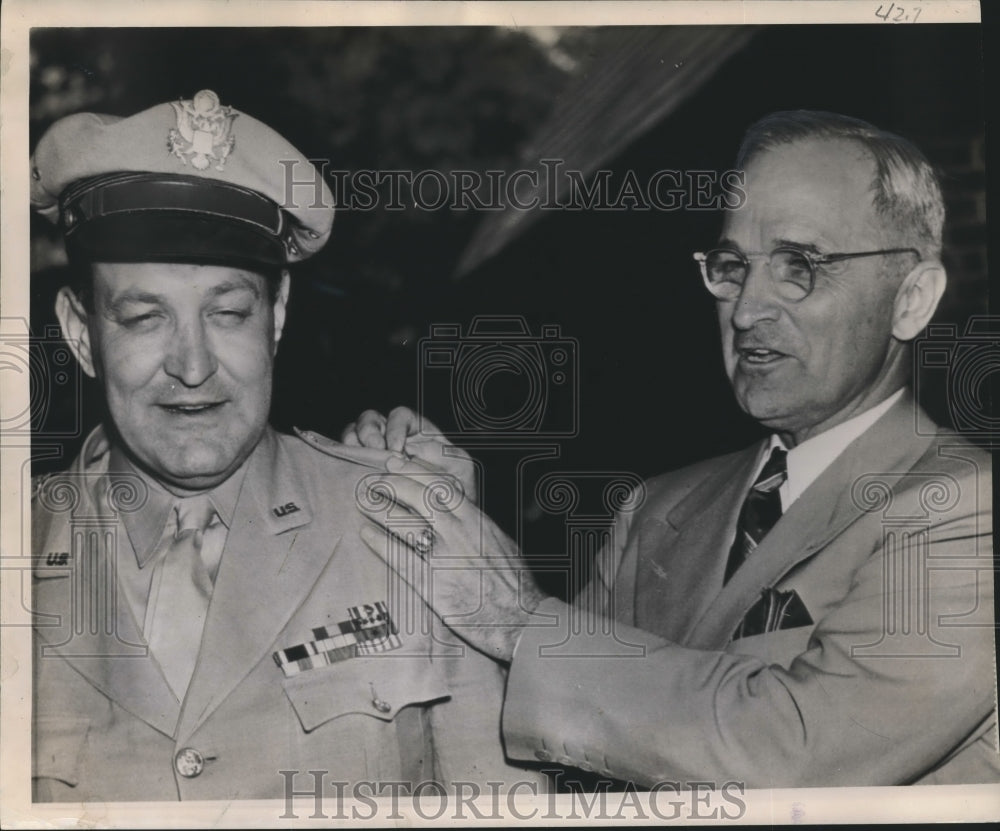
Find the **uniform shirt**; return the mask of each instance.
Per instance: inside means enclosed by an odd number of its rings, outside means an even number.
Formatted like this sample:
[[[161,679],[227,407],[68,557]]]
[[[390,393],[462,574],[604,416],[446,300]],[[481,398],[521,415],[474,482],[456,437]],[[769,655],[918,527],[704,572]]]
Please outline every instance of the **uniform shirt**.
[[[172,510],[179,497],[171,493],[149,476],[135,467],[119,447],[111,447],[108,464],[109,477],[113,481],[121,481],[128,477],[138,477],[146,485],[146,503],[139,511],[123,512],[122,518],[132,550],[132,556],[127,552],[120,552],[118,563],[120,582],[134,616],[141,629],[146,616],[152,575],[155,570],[156,560],[154,556],[165,536],[174,532]],[[208,494],[216,515],[205,534],[201,552],[213,582],[219,568],[228,532],[246,472],[246,461],[230,478],[212,490]]]
[[[111,451],[100,427],[85,442],[80,456],[48,486],[41,481],[33,506],[34,603],[40,619],[57,623],[35,627],[37,649],[59,649],[53,660],[34,660],[33,763],[38,802],[281,799],[290,787],[309,788],[311,770],[325,770],[324,783],[439,782],[536,782],[544,789],[544,775],[505,761],[499,726],[505,675],[499,665],[442,628],[406,583],[389,579],[384,562],[366,546],[359,532],[371,523],[358,509],[358,498],[386,468],[390,452],[350,448],[313,436],[286,436],[268,429],[249,459],[226,538],[227,555],[216,580],[197,664],[183,703],[177,700],[152,655],[141,650],[141,625],[124,602],[108,603],[105,578],[112,555],[139,573],[126,530],[114,537],[132,510],[158,517],[147,537],[152,546],[169,519],[171,499],[140,502],[136,478],[114,498],[104,491]],[[385,604],[399,631],[368,653],[326,654],[326,659],[286,671],[288,650],[318,640],[317,631],[356,617],[354,611]],[[61,565],[50,565],[42,552],[75,550],[74,535],[87,531],[91,517],[100,517],[102,533],[93,542],[94,556]],[[73,629],[78,611],[113,614],[109,625],[80,633]],[[74,485],[80,487],[79,500],[56,498]],[[280,771],[301,771],[291,781]]]

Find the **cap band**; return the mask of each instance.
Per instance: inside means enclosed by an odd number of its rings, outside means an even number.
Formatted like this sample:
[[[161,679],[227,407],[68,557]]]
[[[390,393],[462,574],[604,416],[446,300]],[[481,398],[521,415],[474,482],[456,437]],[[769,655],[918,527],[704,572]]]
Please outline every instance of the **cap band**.
[[[80,222],[117,213],[140,211],[177,211],[192,212],[253,224],[274,236],[279,236],[284,225],[280,208],[264,196],[254,191],[224,182],[191,176],[142,173],[122,173],[84,180],[68,188],[61,199],[61,209],[64,232],[69,236]]]
[[[260,193],[229,183],[185,175],[150,173],[117,173],[83,180],[66,189],[61,200],[61,221],[68,249],[73,256],[102,261],[196,261],[222,263],[279,265],[287,261],[288,248],[295,245],[287,215],[274,203]]]

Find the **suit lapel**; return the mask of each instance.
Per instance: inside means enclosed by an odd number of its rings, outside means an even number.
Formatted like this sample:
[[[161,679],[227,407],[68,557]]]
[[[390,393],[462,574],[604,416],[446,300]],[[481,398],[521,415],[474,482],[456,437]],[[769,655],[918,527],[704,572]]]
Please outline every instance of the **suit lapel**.
[[[36,631],[45,644],[35,658],[40,661],[55,660],[57,656],[71,665],[81,676],[110,699],[167,736],[173,735],[181,707],[156,663],[149,654],[118,577],[116,565],[119,557],[134,556],[124,526],[105,500],[108,484],[105,470],[100,466],[85,466],[80,461],[65,474],[50,479],[49,486],[59,488],[64,481],[80,496],[80,502],[72,508],[72,514],[56,514],[43,535],[45,542],[34,541],[34,551],[67,550],[73,552],[70,573],[55,577],[41,570],[35,585],[36,608],[47,613],[56,612],[60,619],[57,626],[36,625]],[[82,521],[83,533],[77,533],[70,520]]]
[[[191,734],[272,648],[275,639],[314,586],[338,545],[339,535],[324,539],[321,551],[302,542],[301,535],[312,533],[312,509],[302,482],[274,434],[269,430],[251,461],[228,536],[207,619],[198,662],[187,693],[178,731],[179,742]],[[301,556],[290,556],[296,543]]]
[[[865,512],[861,501],[853,491],[854,485],[867,475],[897,473],[911,468],[930,445],[932,437],[916,435],[913,426],[915,402],[908,392],[881,418],[841,453],[833,462],[802,494],[768,534],[748,560],[722,589],[692,629],[690,646],[697,648],[720,648],[726,644],[738,623],[759,597],[762,590],[775,585],[792,568],[824,548]]]
[[[721,585],[732,530],[762,446],[756,445],[732,458],[721,460],[715,470],[673,508],[658,515],[654,510],[639,528],[638,558],[635,605],[637,627],[682,642],[713,599],[715,592],[709,587]]]

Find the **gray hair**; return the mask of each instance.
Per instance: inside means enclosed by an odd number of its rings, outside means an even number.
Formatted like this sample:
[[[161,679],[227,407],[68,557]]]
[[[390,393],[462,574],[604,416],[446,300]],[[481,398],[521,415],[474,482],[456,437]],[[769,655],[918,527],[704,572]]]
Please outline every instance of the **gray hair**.
[[[872,185],[874,208],[883,221],[886,229],[902,236],[894,244],[909,244],[920,250],[923,257],[940,258],[945,210],[938,177],[923,153],[909,141],[856,118],[824,111],[794,110],[775,112],[765,116],[752,125],[745,134],[737,155],[736,168],[742,170],[757,155],[776,147],[808,139],[850,140],[859,143],[874,158],[876,173]]]

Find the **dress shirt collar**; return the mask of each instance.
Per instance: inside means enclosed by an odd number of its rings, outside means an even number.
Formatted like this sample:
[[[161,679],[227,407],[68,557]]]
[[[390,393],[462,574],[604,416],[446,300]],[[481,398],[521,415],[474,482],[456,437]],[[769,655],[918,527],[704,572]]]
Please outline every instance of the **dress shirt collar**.
[[[900,399],[904,392],[902,388],[882,402],[854,417],[830,429],[810,438],[789,450],[776,434],[772,434],[767,450],[760,462],[754,477],[760,472],[774,447],[781,447],[787,449],[787,480],[779,489],[783,511],[787,511],[791,505],[847,447],[870,427]]]
[[[112,445],[109,456],[109,475],[112,480],[129,476],[139,476],[147,487],[147,501],[140,511],[122,513],[122,519],[135,553],[137,562],[140,568],[146,565],[160,542],[174,505],[179,498],[165,489],[162,485],[134,466],[123,451],[117,445]],[[231,524],[248,464],[244,463],[231,477],[207,493],[220,520],[228,529]]]

